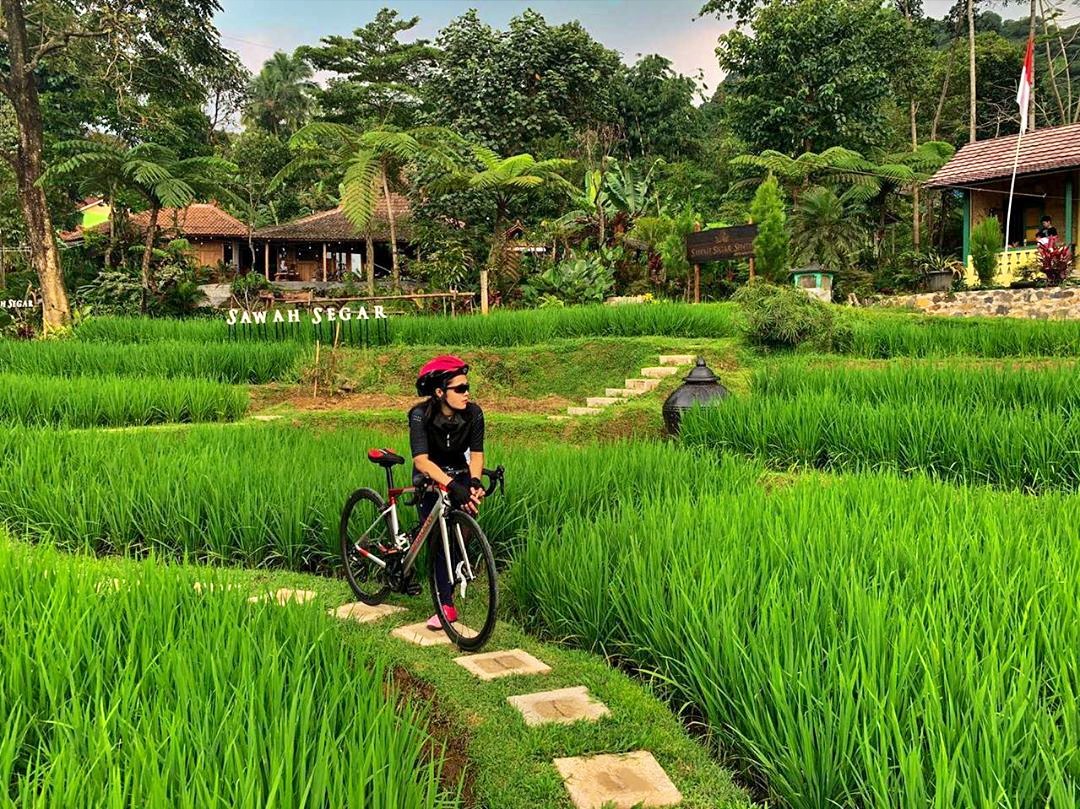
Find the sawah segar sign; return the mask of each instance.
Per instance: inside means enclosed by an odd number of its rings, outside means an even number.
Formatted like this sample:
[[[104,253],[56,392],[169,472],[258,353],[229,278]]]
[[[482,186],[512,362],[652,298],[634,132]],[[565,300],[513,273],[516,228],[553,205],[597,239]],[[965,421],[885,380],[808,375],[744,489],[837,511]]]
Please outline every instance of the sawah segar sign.
[[[697,264],[713,261],[753,256],[753,242],[757,235],[759,227],[755,224],[710,229],[691,233],[686,235],[687,257],[690,263]]]
[[[247,310],[232,308],[228,310],[225,321],[232,339],[298,339],[308,337],[313,340],[363,346],[389,343],[389,319],[382,304],[373,306],[370,313],[366,307],[353,308],[346,305],[341,307],[314,307],[309,314],[300,309]]]

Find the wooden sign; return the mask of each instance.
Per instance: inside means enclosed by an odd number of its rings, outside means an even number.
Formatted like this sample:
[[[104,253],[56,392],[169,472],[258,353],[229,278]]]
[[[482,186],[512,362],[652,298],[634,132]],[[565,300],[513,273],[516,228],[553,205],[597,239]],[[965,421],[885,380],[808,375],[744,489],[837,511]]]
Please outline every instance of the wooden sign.
[[[758,228],[756,224],[711,229],[687,234],[686,240],[688,260],[692,263],[698,263],[751,256],[753,255],[753,242],[757,235]]]

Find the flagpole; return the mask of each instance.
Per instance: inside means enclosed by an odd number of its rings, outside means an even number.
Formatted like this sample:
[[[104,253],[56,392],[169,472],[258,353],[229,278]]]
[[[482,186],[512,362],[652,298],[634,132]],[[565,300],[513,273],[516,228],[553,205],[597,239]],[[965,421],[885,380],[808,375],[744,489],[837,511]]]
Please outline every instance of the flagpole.
[[[1017,94],[1020,116],[1020,123],[1011,178],[1007,212],[1004,245],[1005,264],[1008,266],[1009,237],[1011,228],[1011,217],[1017,170],[1022,138],[1028,123],[1028,114],[1034,82],[1034,39],[1029,35],[1024,62]],[[1022,232],[1027,232],[1022,227]]]
[[[1021,132],[1017,138],[1017,146],[1015,152],[1011,178],[1010,189],[1008,201],[1004,245],[1004,251],[1007,265],[1007,255],[1009,247],[1009,236],[1011,228],[1011,217],[1016,176],[1018,168],[1018,160],[1020,152],[1020,147],[1023,133]]]

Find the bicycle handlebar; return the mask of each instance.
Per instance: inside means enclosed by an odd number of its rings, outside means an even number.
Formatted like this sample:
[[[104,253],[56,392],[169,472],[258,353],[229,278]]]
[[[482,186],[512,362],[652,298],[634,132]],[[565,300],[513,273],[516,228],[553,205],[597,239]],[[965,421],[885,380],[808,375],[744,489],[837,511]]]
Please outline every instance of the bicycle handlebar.
[[[490,482],[489,486],[484,487],[485,496],[491,495],[497,487],[499,490],[500,494],[504,494],[504,489],[505,471],[503,466],[499,465],[496,469],[492,470],[486,468],[482,470],[482,476],[488,477]]]

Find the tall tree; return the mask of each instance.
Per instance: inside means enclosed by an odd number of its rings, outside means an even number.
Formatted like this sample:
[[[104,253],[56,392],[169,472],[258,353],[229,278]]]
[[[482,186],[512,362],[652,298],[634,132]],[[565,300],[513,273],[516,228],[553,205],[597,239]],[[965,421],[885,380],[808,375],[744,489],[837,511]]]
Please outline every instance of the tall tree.
[[[398,37],[412,30],[419,22],[419,17],[400,18],[397,11],[383,7],[369,24],[354,30],[351,37],[335,36],[322,37],[320,46],[303,47],[297,52],[318,70],[332,73],[325,88],[317,94],[327,120],[341,123],[408,127],[418,124],[417,113],[421,105],[420,88],[435,71],[439,52],[424,39],[401,43]]]
[[[311,68],[299,54],[291,56],[278,50],[263,66],[258,75],[253,78],[248,89],[248,98],[244,113],[244,120],[247,125],[257,127],[275,136],[287,138],[308,121],[314,109],[314,95],[318,88],[312,79],[313,73]]]
[[[977,93],[976,75],[975,14],[975,0],[967,0],[968,39],[969,91],[969,142],[975,142],[977,138],[977,113],[976,109]]]
[[[0,38],[6,57],[0,64],[0,92],[11,103],[18,132],[15,148],[0,153],[14,171],[29,244],[31,264],[39,279],[43,304],[43,323],[46,333],[56,332],[70,323],[70,309],[64,286],[52,219],[40,181],[45,171],[43,115],[37,76],[49,61],[73,57],[76,52],[83,71],[98,74],[103,84],[117,90],[130,87],[132,75],[188,76],[190,65],[205,64],[210,55],[222,52],[211,16],[219,9],[216,0],[148,0],[139,4],[109,0],[0,0],[0,11],[3,17]]]
[[[620,72],[616,102],[621,126],[625,134],[626,152],[629,157],[656,156],[672,161],[696,157],[699,152],[704,128],[700,113],[694,102],[699,93],[699,85],[693,78],[676,73],[668,59],[657,55],[641,57],[632,67]]]
[[[595,41],[578,22],[552,26],[533,10],[512,19],[506,32],[495,30],[483,23],[474,9],[449,23],[439,34],[436,43],[443,52],[438,73],[424,86],[424,96],[438,122],[503,154],[563,152],[563,144],[577,132],[613,124],[618,119],[614,105],[615,79],[622,66],[618,54]]]
[[[738,29],[721,36],[717,50],[720,66],[726,70],[724,105],[729,125],[752,151],[773,149],[790,154],[819,150],[836,145],[863,151],[887,140],[890,113],[896,109],[892,94],[892,76],[910,55],[905,51],[909,40],[903,18],[893,9],[883,8],[876,0],[798,0],[794,2],[774,2],[758,11],[753,20],[753,35]]]
[[[157,144],[145,143],[129,148],[122,143],[97,139],[57,143],[57,152],[65,157],[53,165],[43,176],[43,182],[54,182],[78,176],[98,178],[100,185],[98,193],[110,193],[114,199],[121,191],[136,194],[142,198],[149,213],[141,260],[142,298],[141,311],[146,312],[150,293],[158,291],[150,269],[159,228],[159,213],[165,207],[180,208],[196,201],[231,195],[228,186],[237,166],[217,156],[194,157],[180,160],[174,151]]]

